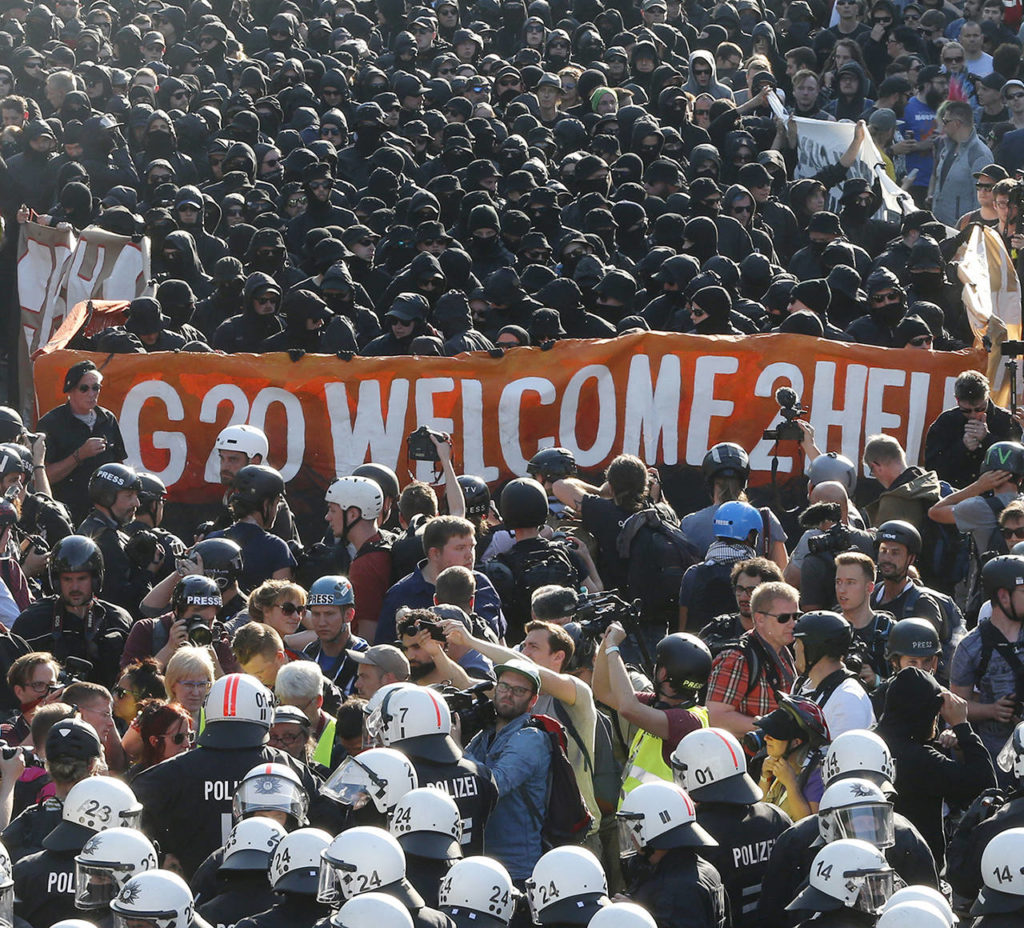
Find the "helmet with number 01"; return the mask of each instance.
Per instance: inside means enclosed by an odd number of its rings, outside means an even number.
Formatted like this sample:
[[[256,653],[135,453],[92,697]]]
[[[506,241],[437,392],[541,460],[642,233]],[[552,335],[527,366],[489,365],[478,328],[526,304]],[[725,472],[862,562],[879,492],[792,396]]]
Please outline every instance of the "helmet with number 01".
[[[257,427],[246,424],[227,426],[219,433],[215,442],[215,450],[219,451],[236,452],[244,454],[250,463],[255,456],[261,456],[261,463],[265,463],[269,452],[269,444],[266,434]]]
[[[333,840],[328,832],[315,828],[301,828],[288,834],[279,841],[270,860],[269,878],[273,891],[280,893],[291,893],[308,896],[317,896],[322,854]]]
[[[517,900],[521,893],[514,885],[511,876],[501,863],[489,857],[475,856],[456,861],[440,883],[438,900],[440,909],[455,921],[459,928],[471,928],[476,925],[482,928],[507,928],[514,914]]]
[[[603,868],[595,855],[585,848],[567,846],[551,849],[537,861],[531,876],[526,882],[526,894],[534,924],[540,925],[554,925],[568,921],[577,924],[585,923],[601,908],[610,903],[607,894],[607,881]]]
[[[644,849],[664,850],[679,847],[714,847],[719,843],[696,821],[696,810],[692,800],[681,787],[674,783],[661,781],[643,783],[631,790],[622,801],[617,814],[620,831],[620,857],[631,856]]]
[[[137,873],[158,868],[158,861],[155,846],[143,833],[134,828],[116,827],[92,836],[75,858],[75,907],[81,910],[106,909],[128,880]]]
[[[383,813],[389,813],[404,795],[418,786],[418,778],[412,762],[401,752],[390,748],[373,748],[356,755],[349,755],[330,776],[320,790],[322,795],[357,810],[372,802],[377,811]]]
[[[598,911],[591,919],[587,928],[657,928],[657,923],[651,914],[641,906],[630,902],[620,902],[608,905]]]
[[[824,780],[827,786],[837,779],[852,777],[864,778],[874,783],[884,791],[892,791],[896,774],[895,763],[888,745],[875,733],[867,730],[856,729],[839,734],[829,746],[822,768]]]
[[[460,812],[454,800],[446,793],[434,786],[410,790],[396,804],[389,818],[389,831],[399,842],[405,852],[419,857],[437,860],[455,860],[461,857],[462,823]]]
[[[376,711],[370,715],[367,721],[367,730],[371,737],[378,738],[386,746],[400,745],[404,753],[430,758],[432,749],[438,755],[432,759],[443,761],[453,759],[453,750],[450,745],[451,713],[443,697],[433,690],[421,687],[395,689],[387,694]]]
[[[1024,839],[1024,828],[1018,827],[1008,829],[992,837],[982,852],[981,871],[984,885],[979,892],[969,913],[976,916],[1024,911]]]
[[[919,902],[931,905],[938,909],[943,915],[946,921],[946,928],[951,928],[959,922],[950,904],[939,890],[927,885],[911,885],[897,889],[883,907],[882,912],[883,914],[898,905],[908,902]]]
[[[290,816],[294,825],[300,827],[307,824],[309,797],[298,775],[291,767],[281,763],[264,763],[250,769],[235,789],[232,802],[232,816],[234,824],[255,815],[272,811],[282,812]]]
[[[948,921],[945,912],[935,905],[929,902],[919,901],[905,901],[891,907],[887,905],[875,923],[875,928],[952,928],[952,923]]]
[[[43,848],[54,851],[80,851],[90,838],[98,832],[115,827],[138,827],[143,807],[130,788],[122,781],[109,776],[92,776],[80,781],[71,788],[64,802],[61,822],[42,840]]]
[[[832,911],[846,907],[875,915],[893,893],[893,872],[881,850],[866,842],[854,839],[840,839],[823,847],[816,855],[811,866],[807,887],[786,907],[788,911],[810,910],[816,912]]]
[[[362,894],[387,888],[388,894],[413,907],[423,906],[423,901],[405,879],[406,861],[404,852],[396,839],[385,830],[370,826],[357,826],[339,834],[322,853],[317,898],[319,902],[334,905]]]
[[[274,850],[278,844],[288,833],[284,826],[274,820],[260,815],[237,822],[223,848],[223,857],[217,872],[250,871],[266,873]]]
[[[411,914],[399,901],[388,895],[382,893],[370,892],[359,896],[346,902],[339,911],[331,915],[330,922],[335,928],[414,928]]]
[[[883,850],[895,844],[893,807],[879,787],[868,780],[861,778],[844,778],[831,783],[826,789],[819,803],[818,820],[819,835],[822,844],[845,838],[856,838],[865,841]]]
[[[222,676],[213,683],[204,705],[206,724],[198,738],[199,746],[217,749],[232,749],[259,746],[267,743],[273,712],[274,696],[256,677],[237,673]]]
[[[110,904],[114,928],[139,928],[140,923],[148,923],[147,928],[189,928],[195,916],[194,897],[186,882],[178,875],[169,871],[157,869],[138,873],[128,880]]]
[[[747,772],[745,754],[738,740],[727,730],[716,728],[694,730],[684,737],[672,752],[671,763],[675,782],[684,789],[692,799],[698,802],[717,802],[745,805],[760,801],[764,793]]]

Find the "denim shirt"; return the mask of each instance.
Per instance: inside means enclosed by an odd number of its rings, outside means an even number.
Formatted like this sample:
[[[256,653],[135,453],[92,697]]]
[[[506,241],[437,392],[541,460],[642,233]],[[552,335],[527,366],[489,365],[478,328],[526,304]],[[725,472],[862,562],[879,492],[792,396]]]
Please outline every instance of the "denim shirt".
[[[527,712],[496,733],[489,730],[482,731],[473,739],[465,751],[466,755],[487,767],[493,776],[498,788],[499,798],[486,824],[484,839],[485,853],[497,859],[506,867],[513,879],[527,879],[544,850],[541,841],[541,823],[537,817],[546,813],[549,788],[550,743],[546,734],[540,730],[524,727],[531,717]]]

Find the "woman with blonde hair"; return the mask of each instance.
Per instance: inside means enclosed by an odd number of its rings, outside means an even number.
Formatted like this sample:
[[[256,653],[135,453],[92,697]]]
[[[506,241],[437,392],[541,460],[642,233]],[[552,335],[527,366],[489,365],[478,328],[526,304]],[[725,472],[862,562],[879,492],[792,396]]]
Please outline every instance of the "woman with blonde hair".
[[[190,714],[193,720],[195,730],[200,730],[200,713],[206,697],[214,681],[214,664],[206,648],[187,646],[178,649],[167,663],[164,680],[168,700],[184,707]]]
[[[249,596],[247,606],[249,620],[268,625],[278,632],[284,642],[289,659],[299,659],[299,652],[315,639],[315,633],[304,625],[307,614],[307,592],[302,586],[290,581],[270,579],[256,587]]]

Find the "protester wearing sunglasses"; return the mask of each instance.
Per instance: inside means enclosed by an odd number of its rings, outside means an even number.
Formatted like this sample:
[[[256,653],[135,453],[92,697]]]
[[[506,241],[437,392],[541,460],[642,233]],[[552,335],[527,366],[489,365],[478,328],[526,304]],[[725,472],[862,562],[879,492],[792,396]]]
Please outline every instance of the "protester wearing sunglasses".
[[[143,702],[137,719],[133,726],[137,729],[141,745],[137,763],[129,770],[129,781],[143,771],[156,764],[189,750],[194,744],[195,734],[193,730],[191,717],[186,709],[177,703],[156,699],[148,699]]]
[[[302,587],[289,581],[268,580],[255,589],[248,598],[248,616],[250,620],[268,625],[276,631],[284,641],[290,659],[297,659],[300,650],[315,639],[315,635],[302,624],[307,614],[307,593]],[[239,617],[240,622],[245,617]]]

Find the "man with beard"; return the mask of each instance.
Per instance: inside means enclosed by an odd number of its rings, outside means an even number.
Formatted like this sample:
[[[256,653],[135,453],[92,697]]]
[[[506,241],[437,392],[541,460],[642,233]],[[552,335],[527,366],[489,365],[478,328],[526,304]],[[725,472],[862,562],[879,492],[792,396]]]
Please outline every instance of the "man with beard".
[[[438,616],[429,609],[411,609],[400,613],[397,624],[401,648],[409,662],[411,681],[423,686],[432,686],[436,684],[447,683],[458,689],[466,689],[475,682],[460,664],[448,656],[446,640],[440,629]]]
[[[346,696],[350,695],[354,688],[359,665],[348,656],[349,651],[363,652],[369,649],[369,643],[351,632],[351,623],[355,615],[353,587],[346,577],[325,575],[311,585],[307,602],[310,624],[318,639],[305,648],[303,654],[318,664],[325,678],[329,680]]]
[[[735,644],[743,634],[753,628],[751,598],[757,587],[766,582],[782,582],[783,576],[777,565],[763,557],[757,557],[734,564],[730,576],[738,611],[717,616],[701,629],[699,636],[709,647],[713,655]]]
[[[933,64],[920,69],[917,79],[917,93],[908,102],[904,110],[905,140],[894,147],[895,153],[906,155],[906,166],[908,174],[917,171],[909,190],[918,206],[923,206],[928,189],[934,164],[933,147],[933,134],[936,129],[936,114],[939,107],[946,98],[949,91],[949,77]]]

